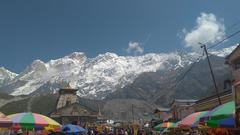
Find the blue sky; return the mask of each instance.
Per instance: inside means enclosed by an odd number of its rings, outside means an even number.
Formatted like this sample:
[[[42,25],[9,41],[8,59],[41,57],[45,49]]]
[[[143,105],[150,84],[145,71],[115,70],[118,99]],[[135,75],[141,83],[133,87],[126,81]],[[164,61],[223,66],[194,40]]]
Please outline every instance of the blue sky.
[[[0,61],[0,65],[10,70],[18,73],[22,71],[35,59],[40,59],[46,62],[52,59],[59,58],[76,51],[84,52],[89,57],[94,57],[101,53],[109,52],[113,52],[119,55],[139,55],[152,52],[156,53],[165,52],[170,52],[181,49],[188,49],[186,40],[186,35],[198,27],[196,22],[198,17],[203,17],[203,13],[213,15],[224,29],[220,29],[220,34],[226,35],[240,29],[240,25],[229,27],[240,20],[239,11],[240,1],[236,0],[231,1],[205,0],[64,0],[41,0],[37,1],[27,0],[2,0],[0,3]],[[238,41],[239,36],[227,42],[232,44]],[[195,35],[189,35],[190,39]],[[132,48],[128,49],[130,45]]]

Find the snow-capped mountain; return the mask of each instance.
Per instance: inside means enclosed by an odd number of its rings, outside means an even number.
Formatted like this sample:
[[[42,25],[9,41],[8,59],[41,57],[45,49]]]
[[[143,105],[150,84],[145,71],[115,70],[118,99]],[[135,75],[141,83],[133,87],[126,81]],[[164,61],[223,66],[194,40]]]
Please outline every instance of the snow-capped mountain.
[[[211,50],[210,53],[214,55],[216,55],[220,57],[224,57],[231,53],[237,46],[238,45],[240,44],[238,44],[227,48],[225,48],[218,50]]]
[[[36,91],[42,87],[42,86],[47,85],[54,93],[59,87],[52,87],[52,84],[59,84],[63,82],[70,82],[73,87],[79,88],[79,95],[84,96],[95,96],[103,92],[105,93],[114,91],[117,88],[122,87],[131,82],[140,74],[144,72],[154,72],[158,70],[163,70],[174,69],[179,67],[183,67],[184,65],[189,63],[189,61],[180,56],[177,52],[168,54],[148,54],[141,56],[136,56],[134,57],[130,56],[126,57],[122,56],[118,56],[113,53],[107,53],[98,55],[96,58],[87,58],[82,52],[76,52],[69,55],[59,59],[50,61],[45,63],[40,60],[36,60],[31,63],[27,68],[14,79],[10,85],[14,85],[20,82],[23,84],[13,89],[16,89],[10,93],[13,95],[29,94]]]
[[[0,67],[0,86],[4,84],[6,84],[14,79],[18,74],[15,73],[8,70],[3,67]]]
[[[31,63],[25,70],[18,75],[13,75],[11,79],[1,87],[5,89],[6,91],[12,95],[25,95],[44,92],[48,92],[55,93],[63,83],[70,82],[71,86],[79,89],[78,95],[82,96],[103,98],[103,97],[119,88],[121,88],[134,81],[135,78],[139,75],[145,72],[167,71],[171,70],[175,70],[179,68],[183,67],[192,63],[193,59],[197,58],[200,55],[195,53],[190,53],[180,52],[176,51],[171,53],[158,53],[160,54],[151,53],[140,56],[119,56],[113,53],[109,53],[101,54],[94,58],[87,58],[85,54],[81,52],[75,52],[62,58],[50,61],[45,63],[40,60],[36,60]],[[232,50],[235,48],[228,48],[222,51],[216,51],[215,55],[224,56],[231,51],[228,50]]]

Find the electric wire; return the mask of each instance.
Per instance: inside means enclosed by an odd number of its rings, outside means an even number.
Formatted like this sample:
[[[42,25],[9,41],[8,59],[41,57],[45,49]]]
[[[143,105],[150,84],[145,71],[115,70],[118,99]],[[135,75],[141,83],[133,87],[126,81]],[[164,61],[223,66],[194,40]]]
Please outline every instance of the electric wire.
[[[220,41],[213,45],[207,48],[208,49],[214,48],[215,47],[221,45],[221,43],[222,43],[228,39],[229,39],[235,36],[240,33],[240,30],[237,31],[232,34],[231,34]]]
[[[169,88],[171,89],[175,89],[185,78],[190,72],[193,68],[204,56],[204,50],[201,56],[200,56],[194,61],[193,62],[190,67],[189,67],[187,71],[185,71],[181,77],[176,82],[172,87]],[[240,32],[240,30],[237,31],[224,38],[220,41],[213,45],[207,48],[208,49],[210,49],[220,45],[225,41],[239,34]],[[154,104],[154,103],[159,97],[160,96],[162,95],[158,94],[156,95],[158,96],[153,97],[153,99],[150,104]],[[228,29],[228,30],[234,27],[240,23],[240,20],[237,21],[237,22],[231,25]],[[207,44],[211,41],[208,41],[203,44]],[[211,53],[210,55],[212,55]]]

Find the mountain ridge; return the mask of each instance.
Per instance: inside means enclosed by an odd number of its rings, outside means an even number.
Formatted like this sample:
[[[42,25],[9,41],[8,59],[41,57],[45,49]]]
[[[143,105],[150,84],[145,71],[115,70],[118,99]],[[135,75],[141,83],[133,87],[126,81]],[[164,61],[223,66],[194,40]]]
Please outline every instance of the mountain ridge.
[[[183,68],[191,64],[200,54],[194,53],[180,52],[176,51],[171,53],[158,53],[160,54],[151,53],[140,56],[118,56],[117,54],[108,52],[104,54],[100,54],[94,58],[87,58],[83,52],[74,52],[64,57],[55,60],[51,60],[45,63],[40,60],[35,60],[21,73],[10,80],[8,80],[8,83],[0,85],[0,89],[12,95],[25,95],[43,93],[56,93],[59,87],[69,82],[70,82],[72,86],[79,89],[78,94],[83,97],[92,98],[105,98],[108,94],[113,92],[120,88],[122,88],[131,83],[140,75],[146,72],[157,72],[161,71],[165,72],[177,70],[180,68]],[[225,56],[233,50],[235,46],[230,47],[221,50],[210,51],[216,55]]]
[[[101,101],[101,112],[106,116],[118,120],[118,119],[127,120],[131,119],[131,110],[133,105],[136,113],[136,118],[150,119],[149,116],[153,116],[153,112],[156,107],[168,107],[174,99],[200,99],[210,95],[214,95],[215,92],[206,58],[204,57],[192,65],[193,60],[191,58],[185,66],[178,68],[176,68],[170,60],[165,63],[169,67],[169,70],[158,70],[154,72],[143,72],[134,79],[132,83],[127,84],[123,87],[118,87],[115,91],[111,91],[108,93],[97,93],[99,97],[106,97],[102,100],[94,101],[96,98],[81,97],[79,103],[96,110],[100,109],[96,105]],[[7,104],[1,107],[0,110],[6,113],[15,113],[25,111],[39,112],[45,114],[49,114],[54,107],[54,105],[57,99],[57,94],[49,94],[45,92],[50,87],[61,88],[60,84],[47,82],[49,84],[41,86],[38,90],[32,93],[21,100],[14,101],[9,103],[5,100]],[[231,80],[231,75],[229,67],[224,64],[225,59],[211,54],[210,58],[216,79],[220,92],[225,90],[223,84],[224,80],[229,79]],[[43,62],[36,60],[33,65],[29,65],[29,69],[36,69],[35,64]],[[182,76],[192,67],[186,76],[182,80]],[[181,55],[185,55],[184,59],[188,56],[185,52],[178,54]],[[24,103],[28,106],[17,106]],[[44,72],[46,68],[41,68],[37,70],[43,69]],[[32,76],[35,73],[29,72]],[[36,106],[36,104],[41,104],[41,106]],[[41,66],[37,66],[38,69]],[[51,99],[46,101],[45,99]],[[175,63],[180,61],[175,61]],[[13,98],[20,97],[17,96]]]

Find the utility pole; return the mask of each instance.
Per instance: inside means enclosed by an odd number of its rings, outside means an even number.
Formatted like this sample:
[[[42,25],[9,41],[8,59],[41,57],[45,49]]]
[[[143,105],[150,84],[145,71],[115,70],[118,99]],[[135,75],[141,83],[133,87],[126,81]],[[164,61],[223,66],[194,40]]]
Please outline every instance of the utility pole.
[[[134,115],[133,104],[132,105],[132,114],[133,124],[134,122]]]
[[[217,87],[215,78],[212,68],[208,54],[208,52],[205,44],[199,43],[201,46],[201,48],[203,48],[206,54],[208,63],[210,70],[212,78],[216,92],[219,104],[220,106],[221,104],[221,100],[219,94],[218,87]]]

